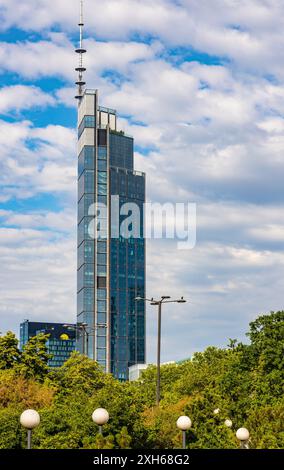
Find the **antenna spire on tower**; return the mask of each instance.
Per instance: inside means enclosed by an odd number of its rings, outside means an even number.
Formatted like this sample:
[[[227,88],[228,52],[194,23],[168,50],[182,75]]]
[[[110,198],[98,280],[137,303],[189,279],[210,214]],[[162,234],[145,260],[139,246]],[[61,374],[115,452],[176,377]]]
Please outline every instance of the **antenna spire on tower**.
[[[81,100],[83,96],[83,88],[86,83],[83,79],[83,74],[86,70],[86,69],[83,65],[83,56],[87,51],[83,47],[83,29],[84,25],[83,18],[83,0],[80,0],[80,19],[78,24],[80,32],[80,39],[79,48],[78,48],[74,51],[79,54],[79,66],[75,69],[78,73],[78,81],[76,81],[76,85],[78,86],[78,92],[76,97],[75,98],[79,100]]]

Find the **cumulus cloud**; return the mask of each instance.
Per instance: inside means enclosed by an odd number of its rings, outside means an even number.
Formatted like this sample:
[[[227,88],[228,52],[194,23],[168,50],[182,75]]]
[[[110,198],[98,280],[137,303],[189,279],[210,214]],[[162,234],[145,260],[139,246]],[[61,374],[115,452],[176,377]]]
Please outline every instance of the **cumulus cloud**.
[[[29,198],[37,194],[44,192],[50,192],[60,194],[65,193],[74,194],[74,190],[76,183],[76,169],[75,165],[76,139],[74,131],[64,127],[51,125],[44,128],[34,128],[31,122],[25,121],[14,123],[9,123],[4,121],[0,121],[0,141],[2,150],[1,169],[1,174],[0,179],[2,187],[1,201],[6,201],[12,198]],[[76,199],[73,195],[72,199]]]
[[[52,106],[56,103],[54,98],[37,87],[33,86],[17,85],[7,86],[0,89],[0,114],[6,114],[12,111],[20,112],[20,110],[34,108],[39,107],[43,108],[47,106]]]
[[[75,239],[67,235],[63,237],[56,229],[52,222],[49,230],[43,230],[17,227],[11,228],[2,226],[0,230],[0,250],[1,262],[4,269],[0,274],[2,290],[0,305],[1,315],[0,320],[1,330],[14,329],[18,333],[19,323],[26,318],[36,321],[43,319],[50,321],[74,321],[75,292],[76,286]],[[63,214],[58,214],[59,219]]]
[[[283,288],[284,260],[282,253],[273,251],[241,247],[237,248],[227,240],[226,244],[215,242],[198,242],[196,248],[190,251],[180,251],[176,249],[176,243],[168,240],[148,242],[148,256],[147,275],[149,296],[170,294],[174,299],[182,295],[189,301],[185,304],[169,304],[163,308],[163,338],[162,357],[163,361],[188,357],[196,350],[201,350],[210,344],[218,346],[228,344],[228,338],[237,338],[245,341],[245,332],[248,328],[248,322],[253,320],[258,314],[273,310],[282,309],[283,303],[281,292]],[[148,356],[154,361],[157,315],[156,308],[149,306],[147,311],[149,340]]]
[[[47,40],[32,41],[28,40],[16,43],[4,42],[0,42],[0,70],[13,72],[25,78],[34,79],[49,76],[55,76],[69,81],[73,81],[75,76],[75,68],[77,65],[77,58],[74,52],[74,45],[65,35],[51,34]],[[90,39],[85,42],[88,49],[88,54],[86,58],[86,64],[88,69],[88,73],[87,77],[93,78],[105,69],[110,70],[114,69],[118,72],[125,73],[130,63],[149,59],[154,56],[156,51],[159,50],[159,45],[156,41],[151,45],[141,43],[133,41],[127,42],[98,42]]]
[[[205,53],[231,59],[246,69],[260,72],[265,69],[267,73],[273,73],[283,78],[283,73],[280,65],[283,61],[283,4],[277,0],[270,0],[263,2],[256,0],[243,0],[239,2],[232,0],[202,1],[196,0],[192,1],[186,0],[178,2],[167,0],[107,0],[102,8],[99,0],[86,0],[85,5],[88,34],[97,34],[100,39],[126,40],[136,33],[143,37],[160,37],[166,44],[173,45],[190,46]],[[51,9],[48,1],[27,0],[20,5],[14,0],[1,0],[0,11],[3,29],[16,26],[27,31],[40,31],[56,25],[60,25],[71,32],[75,30],[78,20],[78,0],[58,0]]]

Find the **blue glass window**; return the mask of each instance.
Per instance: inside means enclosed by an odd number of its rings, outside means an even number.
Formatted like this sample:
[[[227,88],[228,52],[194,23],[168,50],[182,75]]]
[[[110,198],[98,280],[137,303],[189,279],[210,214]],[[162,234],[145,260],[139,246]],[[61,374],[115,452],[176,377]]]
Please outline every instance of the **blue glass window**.
[[[99,327],[98,326],[97,331],[98,336],[106,336],[106,328],[104,327]]]
[[[97,256],[97,263],[99,264],[106,265],[107,263],[107,259],[106,254],[98,253]]]
[[[85,128],[94,128],[95,126],[95,116],[94,116],[88,115],[90,116],[84,116],[84,117],[81,122],[78,129],[78,139],[80,138]]]
[[[94,194],[85,194],[80,200],[78,204],[78,222],[82,221],[81,220],[84,216],[88,216],[90,208],[94,202]]]
[[[97,349],[97,359],[100,360],[105,360],[106,358],[106,349]]]
[[[100,348],[106,348],[106,337],[104,336],[98,336],[97,339],[97,347]]]
[[[103,204],[107,206],[107,196],[102,195],[98,195],[97,198],[98,202]]]
[[[106,276],[107,272],[106,271],[106,266],[100,265],[98,265],[97,268],[97,275],[100,276]]]
[[[110,132],[110,162],[111,166],[119,167],[124,168],[131,170],[133,169],[133,138],[129,137],[122,134],[118,134]]]
[[[78,200],[80,200],[84,193],[94,193],[95,177],[94,171],[92,170],[84,170],[84,171],[81,175],[78,181]]]
[[[77,295],[77,313],[80,314],[84,309],[84,289],[82,289]]]
[[[97,323],[100,324],[106,324],[106,313],[104,312],[98,312],[97,315]]]
[[[98,183],[101,184],[107,184],[107,173],[105,172],[98,172]]]
[[[144,338],[145,332],[145,321],[144,316],[138,316],[137,319],[137,336],[141,338]]]
[[[105,241],[98,241],[97,244],[97,252],[100,253],[106,253],[107,251],[107,245]]]
[[[98,194],[101,195],[107,195],[107,185],[103,184],[98,184]]]
[[[106,289],[97,289],[97,296],[98,300],[102,300],[106,299]]]
[[[78,178],[82,173],[85,169],[95,170],[95,147],[93,146],[84,146],[78,158]]]
[[[97,307],[98,311],[102,312],[106,312],[106,301],[102,300],[103,301],[99,300],[97,302]]]
[[[137,342],[137,361],[142,362],[144,362],[145,358],[145,344],[144,339],[138,339]]]
[[[128,336],[131,337],[135,337],[136,335],[136,316],[134,315],[129,315],[128,320]]]
[[[78,199],[79,201],[82,197],[84,193],[84,173],[82,173],[79,178],[78,181]]]
[[[84,288],[78,293],[77,298],[77,304],[78,312],[80,313],[84,311],[91,310],[94,308],[94,292],[93,288]]]
[[[98,149],[98,159],[101,159],[106,160],[107,158],[107,148],[105,147],[99,146]]]
[[[105,160],[98,160],[98,171],[107,171],[107,161]]]
[[[79,224],[78,229],[78,244],[79,246],[84,239],[89,239],[91,238],[89,234],[90,222],[92,222],[92,217],[84,217]]]
[[[94,286],[94,265],[88,264],[83,264],[78,271],[78,291],[79,291],[85,286],[89,287]]]
[[[94,193],[94,189],[95,179],[94,171],[90,170],[85,170],[85,185],[84,192],[87,193]]]

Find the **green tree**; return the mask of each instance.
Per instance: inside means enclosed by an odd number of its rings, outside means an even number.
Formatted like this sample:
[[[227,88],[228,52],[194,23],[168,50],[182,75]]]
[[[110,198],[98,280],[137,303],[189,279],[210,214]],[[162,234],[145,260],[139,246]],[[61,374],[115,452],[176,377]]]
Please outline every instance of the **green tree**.
[[[269,315],[262,315],[254,321],[250,323],[250,329],[247,335],[250,339],[251,343],[250,352],[256,362],[258,362],[260,357],[264,359],[264,368],[267,373],[277,370],[283,372],[284,368],[284,311],[279,311],[277,312],[273,312]]]
[[[205,351],[194,354],[192,359],[180,364],[164,365],[161,369],[162,398],[159,409],[155,403],[156,369],[153,365],[145,371],[139,381],[133,383],[117,381],[111,374],[106,374],[97,363],[75,352],[61,368],[50,370],[47,365],[48,358],[45,335],[30,340],[23,353],[19,353],[15,336],[10,333],[0,339],[0,448],[18,448],[26,445],[26,434],[19,424],[20,413],[26,408],[33,407],[39,411],[42,424],[33,432],[33,445],[37,448],[55,449],[82,448],[86,449],[109,448],[181,448],[181,433],[176,426],[176,420],[182,414],[187,414],[192,420],[192,427],[187,433],[187,444],[189,448],[238,448],[235,432],[238,427],[245,426],[250,430],[252,448],[284,448],[283,421],[284,417],[283,384],[283,311],[263,315],[250,324],[249,336],[250,344],[242,344],[232,340],[227,348],[208,347]],[[103,437],[98,432],[98,427],[91,419],[93,411],[99,407],[107,408],[111,418],[103,428]],[[229,417],[233,423],[232,429],[225,428],[224,422]],[[214,414],[215,407],[220,409],[219,414]]]
[[[40,381],[41,381],[47,376],[49,369],[48,364],[48,360],[52,358],[52,355],[48,353],[47,344],[48,339],[49,335],[46,335],[41,333],[29,339],[29,340],[25,345],[22,353],[20,362],[18,368],[19,372],[26,377],[33,377]]]
[[[127,427],[125,426],[123,426],[121,430],[116,436],[116,441],[120,449],[130,449],[130,445],[132,440],[131,436],[128,434]]]
[[[8,331],[4,336],[0,337],[0,370],[13,368],[13,367],[20,362],[21,354],[18,348],[18,341],[14,333]]]
[[[24,432],[19,422],[19,411],[14,408],[10,409],[0,409],[0,449],[18,449],[22,447],[23,443],[24,436]]]
[[[78,352],[73,352],[70,358],[64,363],[62,367],[52,371],[50,375],[50,379],[58,389],[60,396],[67,396],[71,394],[83,394],[85,393],[89,396],[93,394],[95,390],[102,388],[107,381],[112,380],[112,376],[104,373],[103,369],[94,361],[83,355]]]

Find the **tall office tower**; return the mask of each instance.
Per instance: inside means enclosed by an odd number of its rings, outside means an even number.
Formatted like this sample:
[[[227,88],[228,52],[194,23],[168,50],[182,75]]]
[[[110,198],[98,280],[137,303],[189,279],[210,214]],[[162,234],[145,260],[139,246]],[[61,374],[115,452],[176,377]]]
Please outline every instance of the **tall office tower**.
[[[78,101],[78,244],[77,321],[82,333],[78,341],[79,350],[95,360],[120,380],[128,380],[128,366],[145,362],[145,301],[135,301],[135,296],[145,297],[145,241],[143,237],[143,205],[145,201],[145,174],[133,170],[133,138],[118,130],[116,111],[99,106],[97,90],[80,89],[77,97]],[[129,231],[133,231],[132,236],[126,235],[127,229],[120,230],[128,217],[135,212],[138,207],[140,212],[134,228],[130,222]],[[107,209],[98,210],[100,204]]]

